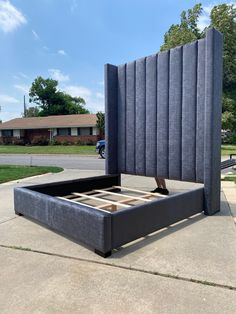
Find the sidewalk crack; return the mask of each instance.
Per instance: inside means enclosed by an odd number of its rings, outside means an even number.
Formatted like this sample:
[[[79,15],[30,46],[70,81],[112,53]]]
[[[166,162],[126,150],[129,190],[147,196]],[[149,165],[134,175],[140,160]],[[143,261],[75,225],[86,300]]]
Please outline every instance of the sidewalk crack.
[[[57,257],[74,260],[83,262],[87,262],[92,264],[96,264],[110,267],[122,269],[132,271],[143,273],[156,276],[183,281],[203,285],[219,288],[236,291],[236,286],[234,286],[222,284],[217,283],[206,280],[202,280],[175,275],[160,272],[156,271],[152,271],[144,270],[140,268],[130,266],[118,265],[113,264],[115,263],[97,261],[85,258],[73,257],[65,255],[54,253],[47,252],[23,247],[19,246],[3,245],[0,244],[0,247],[8,249],[20,250],[24,251],[29,252],[40,254]]]
[[[20,218],[18,217],[13,217],[11,218],[10,218],[6,220],[0,222],[0,224],[2,224],[17,218]]]

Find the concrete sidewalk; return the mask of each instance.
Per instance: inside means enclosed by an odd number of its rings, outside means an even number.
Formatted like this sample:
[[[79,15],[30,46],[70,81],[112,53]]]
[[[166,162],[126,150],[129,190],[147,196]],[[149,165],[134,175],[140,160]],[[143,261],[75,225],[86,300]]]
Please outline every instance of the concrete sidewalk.
[[[7,183],[0,186],[0,313],[141,313],[236,313],[236,230],[233,216],[236,216],[236,189],[234,183],[223,182],[221,209],[219,214],[209,217],[200,214],[126,245],[114,252],[110,258],[104,259],[94,254],[91,249],[80,243],[76,243],[67,238],[25,218],[14,215],[12,188],[18,186],[104,174],[102,171],[85,171],[67,170],[62,173],[46,175],[22,180],[18,183]],[[126,176],[122,179],[123,185],[149,190],[154,187],[154,180],[149,178]],[[172,181],[167,183],[172,193],[194,187],[195,185]]]

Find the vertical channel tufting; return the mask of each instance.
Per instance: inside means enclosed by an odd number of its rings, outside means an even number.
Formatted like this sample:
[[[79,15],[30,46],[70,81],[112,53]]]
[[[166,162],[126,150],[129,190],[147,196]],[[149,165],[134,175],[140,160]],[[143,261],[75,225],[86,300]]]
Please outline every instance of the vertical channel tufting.
[[[162,177],[167,178],[169,177],[168,168],[169,160],[168,162],[169,137],[169,51],[165,52],[158,53],[157,66],[157,146],[156,144],[157,150],[157,170],[156,175]]]
[[[121,172],[125,173],[126,171],[126,65],[127,64],[118,66],[118,119],[118,169],[121,174]]]
[[[196,124],[196,182],[203,182],[204,178],[204,167],[203,169],[204,161],[204,127],[205,95],[205,43],[205,39],[198,40],[198,48],[197,71],[197,101]]]
[[[135,174],[135,111],[136,113],[135,106],[135,62],[129,62],[131,63],[127,63],[126,70],[126,172],[128,173]]]
[[[105,66],[105,111],[106,113],[105,118],[105,122],[106,132],[105,130],[106,142],[106,172],[108,174],[113,174],[118,173],[118,162],[117,157],[118,159],[117,142],[118,144],[117,137],[117,114],[118,116],[117,107],[117,67],[113,65],[107,64]]]
[[[165,177],[171,179],[199,182],[204,182],[205,189],[206,213],[211,214],[218,210],[219,198],[220,140],[220,119],[221,115],[220,106],[222,71],[221,67],[222,57],[222,35],[213,29],[207,31],[206,38],[168,51],[119,66],[105,65],[106,74],[105,78],[106,84],[105,96],[106,110],[106,128],[107,150],[106,173],[125,173],[141,175]]]
[[[156,140],[157,136],[156,124],[157,95],[157,58],[156,54],[151,56],[147,57],[146,62],[146,176],[154,176],[156,173]]]
[[[222,48],[223,44],[222,35],[214,29],[209,29],[206,35],[206,65],[205,100],[205,118],[204,141],[204,178],[205,200],[205,214],[211,215],[220,210],[220,146],[221,138],[220,134],[221,130],[221,102],[222,80]]]
[[[170,50],[170,70],[169,93],[169,178],[179,180],[181,180],[181,161],[182,157],[181,155],[182,151],[181,147],[182,127],[182,47],[178,47]]]
[[[136,139],[135,143],[136,151],[136,175],[145,175],[145,160],[146,142],[145,144],[146,136],[146,126],[145,122],[146,110],[145,102],[146,94],[145,90],[146,82],[146,72],[145,68],[146,66],[146,62],[145,58],[136,60],[136,94],[135,92],[136,98]]]
[[[196,75],[197,63],[197,42],[196,42],[183,46],[183,81],[182,110],[182,180],[187,181],[195,181],[196,175],[195,171],[196,149],[196,89],[197,79]]]

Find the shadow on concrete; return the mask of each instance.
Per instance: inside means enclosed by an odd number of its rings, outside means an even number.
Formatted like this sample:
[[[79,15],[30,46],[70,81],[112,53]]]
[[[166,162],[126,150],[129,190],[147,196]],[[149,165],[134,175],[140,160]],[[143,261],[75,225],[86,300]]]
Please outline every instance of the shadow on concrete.
[[[210,216],[205,216],[203,212],[197,214],[193,216],[166,227],[160,230],[154,232],[127,244],[117,249],[113,250],[113,254],[109,259],[119,259],[148,245],[159,240],[187,227],[191,226],[191,225],[209,217]],[[95,250],[89,246],[62,233],[52,229],[45,225],[28,217],[24,217],[24,218],[45,228],[73,242],[93,252]],[[227,201],[221,200],[221,211],[214,215],[219,217],[226,216],[231,216],[230,208]]]
[[[110,257],[114,259],[119,258],[120,258],[144,247],[150,244],[170,235],[173,233],[190,226],[193,224],[198,222],[208,217],[203,214],[204,213],[200,213],[198,214],[183,220],[175,224],[174,224],[162,229],[155,232],[128,244],[116,250],[114,250],[114,254]]]

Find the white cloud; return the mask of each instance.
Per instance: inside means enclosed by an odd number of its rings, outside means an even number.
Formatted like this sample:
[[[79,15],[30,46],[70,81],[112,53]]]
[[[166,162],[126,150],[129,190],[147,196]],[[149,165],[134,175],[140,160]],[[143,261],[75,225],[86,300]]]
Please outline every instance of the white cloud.
[[[12,112],[4,111],[2,110],[1,114],[0,119],[4,122],[8,121],[12,119],[21,117],[21,115],[18,111],[16,112]]]
[[[198,24],[198,28],[202,31],[208,26],[209,26],[210,22],[210,15],[211,11],[215,5],[218,5],[222,3],[223,2],[219,2],[215,3],[212,3],[208,5],[204,6],[203,5],[203,10],[202,14],[199,18]],[[236,8],[236,2],[228,2],[227,5],[234,5]]]
[[[102,99],[103,100],[104,98],[104,94],[103,94],[99,92],[100,93],[96,93],[96,97],[99,99]]]
[[[60,51],[59,49],[57,53],[60,55],[66,56],[67,54],[62,48]]]
[[[11,96],[3,94],[0,94],[0,103],[1,105],[8,104],[13,104],[20,103],[18,102],[20,101],[15,98]]]
[[[203,10],[206,14],[210,15],[212,8],[216,5],[218,4],[212,4],[214,3],[210,4],[205,6],[203,6]]]
[[[18,72],[17,74],[13,75],[13,78],[16,80],[20,80],[21,78],[25,79],[29,79],[29,76],[28,76],[22,72]]]
[[[29,79],[29,75],[28,77],[25,73],[22,72],[19,72],[19,74],[22,78],[27,79]]]
[[[0,0],[0,29],[1,29],[6,33],[11,32],[18,28],[20,26],[27,23],[27,21],[23,14],[7,0]]]
[[[28,94],[30,87],[28,85],[22,84],[15,84],[14,87],[18,90],[24,93],[24,94]]]
[[[40,38],[36,31],[34,30],[32,30],[32,33],[35,40],[39,40]]]
[[[199,27],[200,31],[202,31],[207,27],[209,26],[210,22],[210,13],[212,9],[214,6],[214,4],[210,4],[206,6],[203,6],[203,9],[202,14],[199,18],[198,23],[198,29]]]
[[[200,16],[198,22],[198,28],[201,30],[199,31],[203,31],[208,25],[209,27],[210,21],[210,19],[208,15],[206,15],[203,11],[203,15]]]
[[[71,3],[70,9],[71,13],[74,13],[76,10],[78,6],[78,4],[76,0],[72,0]]]
[[[53,79],[58,81],[59,82],[65,82],[70,80],[69,76],[64,74],[58,69],[49,69],[48,71]]]
[[[9,103],[7,104],[14,103],[19,103],[19,101],[15,98],[11,96],[2,94],[0,94],[0,103],[2,104],[6,103],[4,104]]]
[[[69,94],[74,97],[81,96],[79,97],[86,98],[91,97],[92,94],[91,90],[85,87],[81,86],[77,86],[71,85],[72,86],[67,86],[63,88],[65,92]]]
[[[92,90],[88,88],[83,86],[72,85],[70,86],[65,86],[63,89],[64,91],[74,97],[79,96],[83,98],[86,102],[86,108],[88,108],[91,112],[104,111],[104,97],[102,93],[96,93],[92,91]]]

